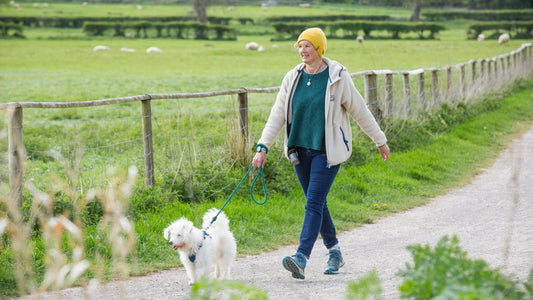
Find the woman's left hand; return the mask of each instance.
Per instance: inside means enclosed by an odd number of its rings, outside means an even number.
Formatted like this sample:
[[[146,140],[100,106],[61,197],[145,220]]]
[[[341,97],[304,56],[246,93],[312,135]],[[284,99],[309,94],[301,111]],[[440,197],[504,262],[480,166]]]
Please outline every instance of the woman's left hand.
[[[260,167],[264,167],[264,166],[266,162],[266,156],[267,156],[265,152],[259,151],[261,152],[257,152],[254,157],[252,163],[253,167],[259,168]]]
[[[390,150],[387,144],[386,144],[379,147],[379,151],[384,161],[388,161],[390,152]]]

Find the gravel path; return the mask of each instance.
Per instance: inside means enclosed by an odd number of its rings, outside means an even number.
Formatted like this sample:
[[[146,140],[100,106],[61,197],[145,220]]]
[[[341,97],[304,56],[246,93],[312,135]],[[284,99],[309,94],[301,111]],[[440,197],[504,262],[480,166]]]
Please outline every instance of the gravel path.
[[[385,299],[399,299],[398,287],[402,280],[394,274],[412,260],[406,246],[414,244],[435,244],[444,235],[458,235],[461,247],[468,252],[469,257],[483,259],[521,281],[525,281],[533,264],[533,144],[533,128],[517,139],[500,156],[493,165],[474,178],[470,183],[445,195],[433,199],[430,203],[338,235],[346,264],[337,276],[322,275],[328,254],[319,240],[316,245],[312,256],[307,265],[305,280],[295,280],[282,268],[281,261],[284,256],[293,254],[296,246],[284,247],[272,252],[237,259],[232,270],[233,279],[241,281],[267,291],[270,299],[344,299],[348,283],[357,279],[376,269],[381,280]],[[82,298],[99,299],[185,299],[190,291],[184,269],[177,268],[127,280],[114,282],[91,289],[71,288],[56,294],[41,295],[45,298],[76,299]]]

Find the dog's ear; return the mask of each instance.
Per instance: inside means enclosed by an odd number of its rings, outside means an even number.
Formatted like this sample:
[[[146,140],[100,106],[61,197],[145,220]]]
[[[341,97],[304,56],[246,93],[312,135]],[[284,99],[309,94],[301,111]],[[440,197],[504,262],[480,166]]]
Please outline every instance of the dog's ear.
[[[164,231],[163,234],[165,239],[169,240],[170,238],[169,234],[170,228],[171,227],[167,227]]]

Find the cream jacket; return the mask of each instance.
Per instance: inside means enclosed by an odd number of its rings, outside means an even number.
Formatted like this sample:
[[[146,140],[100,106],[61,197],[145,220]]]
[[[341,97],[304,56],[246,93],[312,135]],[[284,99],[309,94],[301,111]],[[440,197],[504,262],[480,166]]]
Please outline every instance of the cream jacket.
[[[329,78],[324,101],[325,109],[325,138],[326,156],[330,167],[339,164],[347,160],[352,152],[352,133],[349,115],[354,119],[359,126],[373,141],[378,147],[386,144],[387,139],[371,113],[362,97],[355,87],[347,69],[337,62],[323,57],[323,61],[329,65]],[[287,73],[284,78],[275,102],[258,144],[262,144],[269,148],[271,147],[282,128],[286,126],[285,143],[285,153],[287,157],[287,140],[292,120],[292,97],[304,67],[303,63],[298,65]]]

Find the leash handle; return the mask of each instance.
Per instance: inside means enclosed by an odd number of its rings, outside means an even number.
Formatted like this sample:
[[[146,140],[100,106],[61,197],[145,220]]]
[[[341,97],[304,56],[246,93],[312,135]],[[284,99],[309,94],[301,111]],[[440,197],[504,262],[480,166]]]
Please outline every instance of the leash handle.
[[[268,198],[267,195],[266,185],[264,180],[264,176],[263,169],[261,166],[258,173],[252,183],[250,190],[250,195],[252,199],[256,204],[261,205],[265,204],[266,203]],[[253,194],[253,188],[259,176],[261,176],[262,180],[262,182],[265,194],[265,197],[263,202],[257,202],[254,197]],[[253,166],[251,166],[246,173],[237,186],[233,191],[222,207],[219,211],[213,218],[211,221],[210,225],[208,227],[213,223],[214,223],[219,215],[232,198],[238,189],[244,181],[249,174],[253,168]]]
[[[264,175],[262,166],[261,166],[258,173],[254,179],[251,185],[250,190],[250,195],[252,199],[256,204],[261,205],[265,204],[266,203],[268,198],[266,186],[264,178]],[[260,176],[261,176],[262,182],[263,187],[265,196],[263,202],[260,202],[256,201],[253,195],[253,189],[256,182],[259,177]]]

